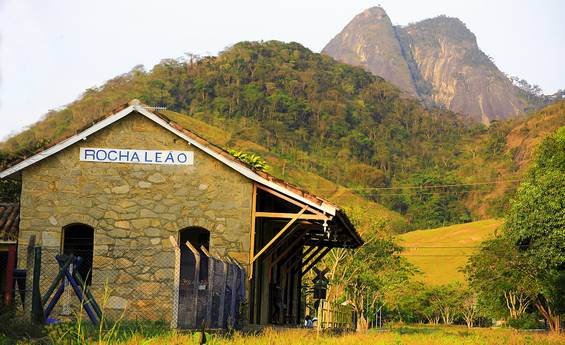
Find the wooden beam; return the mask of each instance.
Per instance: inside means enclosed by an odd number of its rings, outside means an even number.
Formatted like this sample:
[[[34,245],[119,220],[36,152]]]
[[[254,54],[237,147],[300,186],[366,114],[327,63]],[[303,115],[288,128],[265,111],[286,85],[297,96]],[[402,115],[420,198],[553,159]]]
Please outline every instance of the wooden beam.
[[[317,247],[315,251],[304,260],[302,262],[303,266],[309,263],[310,261],[311,260],[322,251],[325,247]],[[302,267],[298,268],[301,269]],[[294,270],[295,271],[299,269]],[[295,262],[293,265],[294,266]]]
[[[326,247],[325,249],[306,269],[301,272],[301,276],[302,276],[315,266],[332,248],[330,247]]]
[[[260,185],[257,185],[257,187],[269,193],[289,202],[293,204],[302,208],[306,207],[308,211],[319,215],[323,215],[325,214],[321,212],[312,208],[311,208],[307,205],[297,201],[283,194],[273,190]]]
[[[303,253],[299,253],[299,255],[291,256],[285,260],[284,261],[281,265],[282,266],[286,266],[288,263],[288,269],[292,268],[299,260],[300,259],[306,256],[312,252],[313,250],[318,248],[316,243],[314,244],[309,246]]]
[[[255,215],[257,217],[276,218],[291,219],[296,215],[298,214],[292,213],[287,213],[267,212],[256,212]],[[324,215],[312,214],[303,214],[297,219],[312,220],[327,220],[327,221],[331,220],[331,218]]]
[[[199,257],[200,255],[200,254],[192,244],[188,241],[187,240],[185,244],[194,255]]]
[[[269,268],[270,269],[284,258],[286,254],[292,250],[293,250],[298,246],[303,245],[302,239],[307,233],[307,231],[305,231],[300,234],[298,238],[296,238],[294,243],[286,248],[280,255],[279,254],[275,260],[274,260]]]
[[[255,236],[256,210],[257,188],[257,184],[253,182],[252,193],[252,197],[251,220],[251,225],[250,244],[249,265],[248,280],[251,280],[253,276],[253,261],[251,261],[254,256],[255,244]]]
[[[206,248],[202,245],[201,245],[200,249],[202,252],[203,253],[208,257],[210,257],[210,254]]]
[[[251,263],[255,262],[257,258],[272,246],[275,241],[283,235],[298,218],[301,215],[306,211],[307,206],[303,207],[301,211],[292,218],[269,242],[251,259]]]
[[[294,263],[295,262],[299,260],[303,255],[307,255],[305,254],[301,252],[289,256],[285,259],[284,259],[282,263],[280,263],[280,267],[284,268],[288,265],[290,267],[292,267]],[[311,247],[307,249],[305,253],[313,249],[313,247]],[[284,269],[286,271],[289,269]]]

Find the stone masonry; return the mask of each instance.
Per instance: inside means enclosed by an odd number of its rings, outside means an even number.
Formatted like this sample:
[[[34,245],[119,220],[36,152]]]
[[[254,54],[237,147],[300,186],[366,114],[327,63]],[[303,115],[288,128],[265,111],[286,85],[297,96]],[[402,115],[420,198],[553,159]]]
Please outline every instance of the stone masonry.
[[[92,279],[92,289],[100,304],[129,316],[167,320],[171,319],[174,288],[175,254],[169,236],[173,236],[178,241],[179,230],[191,226],[204,227],[210,231],[210,250],[212,254],[233,256],[245,265],[248,261],[251,222],[252,182],[215,159],[141,115],[132,114],[82,141],[22,171],[21,216],[19,239],[19,267],[26,268],[26,246],[31,235],[35,235],[37,243],[43,247],[41,285],[44,292],[58,270],[54,258],[55,253],[60,253],[63,227],[77,222],[94,227],[94,253]],[[104,148],[185,150],[194,152],[194,166],[83,162],[79,160],[80,147]],[[109,292],[103,297],[105,284]],[[27,283],[31,289],[31,276]]]

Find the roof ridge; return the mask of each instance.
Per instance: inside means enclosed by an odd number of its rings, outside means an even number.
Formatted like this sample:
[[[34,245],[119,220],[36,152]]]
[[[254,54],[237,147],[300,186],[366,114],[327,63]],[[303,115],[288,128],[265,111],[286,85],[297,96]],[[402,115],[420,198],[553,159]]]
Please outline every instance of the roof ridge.
[[[252,170],[259,175],[266,179],[279,184],[283,184],[288,189],[292,189],[293,192],[299,194],[303,197],[310,196],[320,201],[320,202],[329,204],[338,209],[340,208],[332,202],[322,197],[320,197],[306,190],[299,186],[294,185],[267,172],[253,167],[249,165],[230,154],[227,150],[220,146],[207,140],[197,133],[194,132],[171,120],[170,118],[158,111],[151,111],[155,114],[161,117],[165,120],[169,122],[170,125],[192,136],[196,137],[195,140],[201,140],[205,144],[210,145],[220,150],[222,154],[233,161],[246,167]]]

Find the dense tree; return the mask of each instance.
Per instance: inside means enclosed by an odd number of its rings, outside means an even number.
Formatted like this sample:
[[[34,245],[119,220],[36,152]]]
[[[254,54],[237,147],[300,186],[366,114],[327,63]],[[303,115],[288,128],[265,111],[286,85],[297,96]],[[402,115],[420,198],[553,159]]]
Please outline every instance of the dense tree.
[[[464,188],[438,189],[432,198],[403,188],[417,177],[436,170],[440,179],[457,183],[486,180],[477,170],[480,166],[494,167],[486,179],[495,179],[504,147],[506,127],[496,131],[463,122],[458,115],[437,109],[426,109],[417,100],[406,96],[390,83],[359,68],[340,63],[326,56],[314,53],[299,44],[270,41],[266,42],[241,42],[223,51],[216,57],[200,57],[188,54],[185,58],[163,60],[149,71],[140,66],[97,87],[86,90],[78,100],[59,110],[51,111],[38,123],[0,145],[0,150],[6,153],[5,163],[27,157],[26,151],[33,152],[45,140],[52,142],[75,133],[133,98],[137,98],[149,105],[166,107],[224,129],[232,138],[227,147],[237,147],[237,140],[247,140],[260,144],[297,168],[315,173],[336,183],[357,189],[368,198],[379,201],[414,220],[411,227],[429,227],[471,220],[465,199],[474,193]],[[487,152],[496,154],[479,158],[483,135],[492,135],[492,141]],[[427,215],[416,223],[416,215]]]
[[[363,329],[368,328],[367,309],[373,310],[378,302],[383,302],[387,294],[408,282],[416,269],[403,258],[397,255],[402,250],[389,238],[384,238],[383,223],[374,222],[369,229],[364,229],[364,245],[354,251],[347,249],[334,249],[326,258],[323,263],[329,270],[328,276],[329,280],[328,297],[330,301],[341,301],[345,298],[358,314],[358,328]],[[351,213],[353,222],[358,224],[355,213]]]
[[[499,237],[492,240],[484,241],[480,253],[470,258],[466,271],[472,288],[479,293],[479,297],[485,305],[489,306],[490,312],[493,317],[504,317],[512,319],[518,319],[525,313],[535,294],[535,286],[532,282],[533,273],[530,266],[520,260],[517,248],[504,237]]]
[[[467,271],[471,284],[482,297],[494,304],[507,305],[510,319],[518,319],[525,313],[528,306],[533,305],[547,321],[551,331],[559,332],[561,315],[565,312],[565,150],[565,127],[561,127],[554,135],[548,137],[540,144],[533,164],[524,183],[518,189],[516,195],[511,204],[502,233],[495,239],[485,243],[481,251],[470,260]]]
[[[506,220],[504,233],[511,243],[517,247],[519,258],[532,268],[534,275],[533,280],[537,286],[536,293],[533,302],[537,309],[546,319],[552,331],[560,332],[560,317],[565,311],[565,178],[565,127],[561,127],[554,135],[547,138],[540,144],[535,161],[529,172],[527,179],[519,188],[513,201]]]

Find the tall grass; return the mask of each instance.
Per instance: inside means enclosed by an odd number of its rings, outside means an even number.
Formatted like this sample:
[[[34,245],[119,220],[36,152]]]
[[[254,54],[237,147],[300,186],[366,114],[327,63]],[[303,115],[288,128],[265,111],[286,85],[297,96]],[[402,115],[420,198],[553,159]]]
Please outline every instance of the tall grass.
[[[169,323],[162,321],[134,321],[124,320],[126,309],[113,319],[108,317],[107,308],[109,298],[112,292],[107,281],[105,281],[101,307],[102,315],[98,326],[93,325],[89,320],[85,322],[84,317],[85,313],[83,303],[79,304],[79,308],[74,314],[75,321],[50,325],[46,327],[48,336],[53,344],[75,345],[90,344],[118,344],[127,341],[133,337],[147,337],[149,338],[165,334],[170,333]],[[83,292],[87,287],[83,285]]]
[[[210,338],[207,344],[214,345],[311,345],[315,344],[324,345],[389,345],[393,344],[420,345],[449,345],[453,344],[470,345],[482,344],[487,345],[514,345],[529,344],[552,345],[565,344],[565,337],[556,335],[519,333],[510,329],[477,329],[469,330],[464,327],[454,326],[445,327],[436,326],[432,327],[403,327],[381,332],[352,333],[341,335],[317,334],[316,330],[292,329],[281,330],[267,329],[259,335],[248,335],[237,333],[230,337],[216,336]],[[172,331],[159,336],[147,337],[136,335],[126,341],[119,344],[124,345],[162,345],[169,344],[174,345],[197,344],[199,337],[194,334],[187,334]]]

